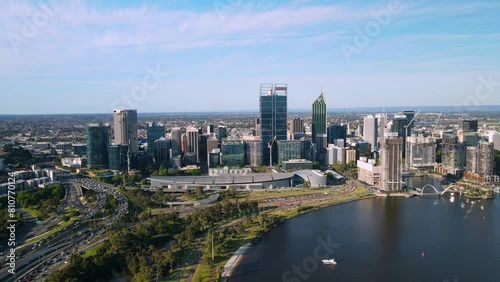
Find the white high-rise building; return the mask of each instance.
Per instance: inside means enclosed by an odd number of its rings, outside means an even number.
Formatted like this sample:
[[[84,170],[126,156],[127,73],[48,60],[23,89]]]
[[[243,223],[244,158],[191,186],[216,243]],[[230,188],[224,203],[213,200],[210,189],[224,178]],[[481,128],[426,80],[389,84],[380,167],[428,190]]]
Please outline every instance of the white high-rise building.
[[[253,166],[261,166],[262,164],[262,141],[260,137],[258,136],[245,136],[243,139],[244,142],[246,147],[246,155],[247,163]]]
[[[381,158],[380,156],[382,170],[381,177],[381,189],[389,192],[396,191],[400,191],[402,188],[402,152],[403,140],[401,137],[397,137],[397,133],[386,133],[382,144],[381,145]]]
[[[488,136],[488,140],[494,144],[494,150],[500,150],[500,133],[496,132],[491,132]]]
[[[378,147],[378,119],[375,117],[371,115],[364,117],[363,136],[363,138],[365,141],[370,143],[374,149]]]
[[[114,145],[129,145],[130,153],[134,154],[138,152],[138,139],[137,116],[137,110],[114,110]]]
[[[330,165],[337,164],[345,164],[346,162],[346,148],[340,147],[330,143],[327,149],[326,160],[326,164]]]

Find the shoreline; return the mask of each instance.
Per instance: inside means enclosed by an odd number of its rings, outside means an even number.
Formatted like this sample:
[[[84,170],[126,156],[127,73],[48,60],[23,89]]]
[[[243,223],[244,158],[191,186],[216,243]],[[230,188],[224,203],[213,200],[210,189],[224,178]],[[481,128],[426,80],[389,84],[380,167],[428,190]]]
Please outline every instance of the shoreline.
[[[311,212],[330,207],[347,203],[368,199],[377,198],[377,196],[373,194],[367,194],[359,198],[343,201],[331,203],[325,203],[318,206],[314,206],[307,210],[298,213],[289,217],[285,217],[285,219],[279,225],[275,226],[263,234],[264,235],[270,232],[280,225],[285,223],[288,221]],[[230,278],[232,273],[241,265],[241,257],[243,256],[247,249],[251,247],[250,243],[246,243],[238,248],[238,250],[230,257],[228,261],[224,267],[224,274],[227,276],[221,276],[224,278]],[[226,267],[232,259],[233,260],[230,269],[226,275]],[[258,238],[258,235],[251,239],[254,240]],[[237,253],[243,248],[244,248],[243,252]],[[298,207],[293,208],[298,210]]]

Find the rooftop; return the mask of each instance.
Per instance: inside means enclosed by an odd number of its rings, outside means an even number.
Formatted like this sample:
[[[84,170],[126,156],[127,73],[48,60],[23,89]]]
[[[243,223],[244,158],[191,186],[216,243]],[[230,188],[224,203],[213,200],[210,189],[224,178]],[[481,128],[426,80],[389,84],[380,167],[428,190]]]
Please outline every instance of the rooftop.
[[[282,180],[292,178],[296,173],[258,173],[256,174],[237,175],[233,175],[227,174],[228,175],[208,176],[152,176],[147,179],[151,181],[156,181],[172,183],[179,183],[198,184],[202,185],[217,184],[235,184],[254,183],[261,182]]]

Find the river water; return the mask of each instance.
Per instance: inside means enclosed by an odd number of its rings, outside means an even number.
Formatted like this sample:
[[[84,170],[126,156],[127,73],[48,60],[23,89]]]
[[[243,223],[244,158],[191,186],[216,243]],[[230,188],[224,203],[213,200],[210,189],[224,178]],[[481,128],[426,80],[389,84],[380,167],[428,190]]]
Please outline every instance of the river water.
[[[396,197],[369,199],[326,208],[301,216],[285,223],[272,231],[264,237],[258,246],[249,248],[241,260],[230,281],[254,282],[281,281],[289,282],[310,281],[437,281],[441,282],[448,281],[500,281],[500,199],[472,201],[458,195],[453,196],[400,198]],[[407,178],[408,186],[421,187],[429,182],[441,189],[439,182],[429,177]],[[320,259],[327,258],[334,258],[339,263],[334,266],[321,264]]]

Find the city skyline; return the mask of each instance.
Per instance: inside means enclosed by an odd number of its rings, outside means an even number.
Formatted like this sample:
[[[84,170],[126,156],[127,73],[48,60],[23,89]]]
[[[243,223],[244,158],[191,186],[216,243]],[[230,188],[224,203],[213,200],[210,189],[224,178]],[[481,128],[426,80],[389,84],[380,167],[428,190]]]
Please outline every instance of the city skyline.
[[[357,1],[353,3],[346,1],[291,1],[284,3],[261,1],[216,1],[201,4],[193,1],[165,1],[148,4],[135,4],[129,1],[108,3],[72,1],[45,7],[34,1],[4,1],[0,5],[5,12],[0,16],[4,23],[1,28],[0,55],[2,61],[0,86],[3,90],[0,114],[106,113],[115,108],[131,108],[146,112],[218,111],[230,108],[240,112],[258,108],[257,92],[259,83],[271,81],[287,83],[289,88],[289,109],[301,108],[323,89],[326,100],[333,102],[332,108],[427,106],[467,106],[500,104],[500,96],[494,95],[500,81],[499,58],[500,34],[494,29],[500,23],[494,12],[500,7],[496,1],[445,1],[441,3],[398,1]],[[185,106],[185,100],[200,101]],[[363,36],[367,43],[357,44]],[[184,99],[176,99],[181,92]]]

